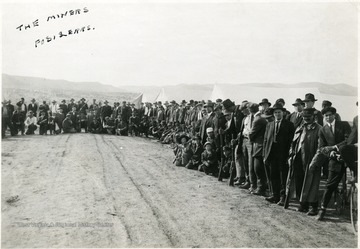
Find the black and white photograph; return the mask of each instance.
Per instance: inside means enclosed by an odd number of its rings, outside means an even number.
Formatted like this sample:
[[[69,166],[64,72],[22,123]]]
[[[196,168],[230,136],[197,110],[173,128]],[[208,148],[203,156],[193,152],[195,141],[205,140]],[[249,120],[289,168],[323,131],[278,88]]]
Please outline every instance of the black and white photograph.
[[[274,1],[216,0],[109,0],[17,1],[3,0],[1,4],[1,99],[2,103],[1,178],[1,248],[358,248],[357,208],[358,194],[358,114],[359,22],[360,4],[358,0],[319,1],[301,0]]]

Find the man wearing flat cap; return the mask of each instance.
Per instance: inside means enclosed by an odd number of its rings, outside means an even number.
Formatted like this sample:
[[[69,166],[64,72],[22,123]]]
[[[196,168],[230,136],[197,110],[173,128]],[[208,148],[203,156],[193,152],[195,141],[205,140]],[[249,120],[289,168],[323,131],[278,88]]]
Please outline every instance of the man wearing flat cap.
[[[342,145],[346,144],[346,139],[349,135],[351,130],[349,123],[340,121],[335,121],[335,117],[336,109],[333,107],[327,107],[322,110],[322,113],[325,117],[326,122],[320,130],[319,135],[319,151],[329,159],[328,168],[328,177],[326,185],[326,189],[323,196],[321,208],[319,215],[318,220],[323,220],[326,212],[326,209],[334,192],[337,188],[345,172],[345,167],[344,163],[338,160],[339,149]]]
[[[317,151],[318,147],[319,133],[321,126],[314,121],[314,108],[305,108],[303,111],[303,123],[295,129],[295,133],[290,150],[290,161],[287,188],[290,189],[290,183],[293,179],[295,183],[296,198],[301,202],[298,211],[303,212],[307,212],[308,215],[317,215],[318,211],[318,193],[321,176],[321,172],[320,168],[314,170],[310,170],[310,165]],[[291,195],[289,189],[286,194]],[[308,210],[311,205],[311,211]]]
[[[329,107],[333,106],[332,105],[332,102],[328,101],[329,100],[324,100],[322,103],[322,109]],[[341,121],[341,118],[339,114],[337,112],[335,115],[335,121]],[[326,123],[325,118],[323,119],[323,123]]]
[[[302,114],[302,110],[304,109],[305,103],[299,98],[298,97],[292,105],[294,106],[294,112],[292,113],[288,116],[288,120],[293,123],[295,128],[296,128],[302,123],[303,119]]]
[[[318,99],[315,99],[314,95],[310,93],[307,93],[305,96],[304,100],[302,100],[305,104],[305,108],[314,108],[314,105],[317,100]],[[323,126],[323,117],[320,111],[319,111],[315,109],[315,122],[316,122],[322,126]]]
[[[270,171],[270,176],[272,191],[272,196],[266,198],[267,202],[276,203],[281,206],[283,206],[285,202],[285,189],[287,178],[288,170],[287,161],[289,153],[290,146],[293,139],[295,129],[293,124],[289,121],[283,118],[285,109],[282,105],[276,104],[272,107],[275,120],[267,124],[265,134],[264,136],[263,151],[264,164],[268,164]]]

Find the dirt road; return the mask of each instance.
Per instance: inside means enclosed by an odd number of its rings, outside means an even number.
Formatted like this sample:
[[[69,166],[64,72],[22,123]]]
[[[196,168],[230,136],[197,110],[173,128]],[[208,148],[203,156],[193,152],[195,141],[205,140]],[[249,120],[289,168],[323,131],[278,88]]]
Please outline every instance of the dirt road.
[[[313,217],[296,212],[293,205],[288,211],[274,204],[269,204],[261,197],[251,196],[244,190],[229,187],[226,182],[219,183],[216,178],[194,171],[172,165],[173,153],[168,147],[153,140],[138,138],[85,134],[49,136],[29,136],[4,139],[2,143],[2,248],[17,247],[357,247],[357,238],[351,233],[349,221],[332,219],[320,223]]]

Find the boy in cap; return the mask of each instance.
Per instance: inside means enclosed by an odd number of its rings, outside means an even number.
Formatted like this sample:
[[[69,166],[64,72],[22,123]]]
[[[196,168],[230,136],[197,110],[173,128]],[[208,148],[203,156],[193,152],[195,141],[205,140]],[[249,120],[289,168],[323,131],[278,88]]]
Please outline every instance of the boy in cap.
[[[201,143],[201,138],[199,135],[195,135],[193,142],[191,145],[192,155],[191,159],[190,159],[188,164],[185,167],[188,169],[198,169],[198,168],[201,163],[201,155],[203,152],[203,146]]]
[[[206,142],[204,145],[205,151],[202,153],[201,158],[201,163],[198,168],[199,171],[201,171],[205,172],[206,175],[211,174],[216,177],[218,165],[218,159],[217,159],[215,151],[214,151],[211,143],[210,142]]]
[[[223,159],[224,157],[222,168],[222,173],[221,173],[223,178],[228,178],[230,176],[230,172],[232,160],[232,156],[231,154],[232,152],[230,147],[226,145],[227,146],[223,146]]]

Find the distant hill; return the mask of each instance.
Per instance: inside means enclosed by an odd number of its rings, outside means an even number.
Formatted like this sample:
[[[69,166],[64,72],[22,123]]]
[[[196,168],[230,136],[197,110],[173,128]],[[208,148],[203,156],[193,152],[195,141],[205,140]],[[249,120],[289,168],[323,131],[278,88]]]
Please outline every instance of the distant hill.
[[[38,101],[45,101],[49,102],[53,100],[59,101],[63,99],[69,101],[72,97],[76,100],[83,98],[91,102],[93,98],[100,100],[107,100],[111,103],[115,101],[131,101],[138,95],[137,93],[125,92],[120,89],[113,86],[103,84],[96,82],[72,82],[64,80],[56,80],[34,77],[14,76],[6,74],[2,74],[2,99],[12,100],[14,102],[19,100],[23,96],[28,104],[33,97]]]
[[[318,88],[321,94],[325,94],[347,96],[357,96],[357,87],[345,84],[328,84],[317,82],[305,82],[303,83],[290,84],[272,83],[249,83],[241,84],[241,86],[261,87],[272,88]],[[165,90],[165,92],[174,91],[181,91],[182,88],[186,88],[190,91],[196,91],[198,90],[207,92],[212,90],[214,85],[212,84],[179,84],[174,86],[173,85],[163,86],[131,86],[133,85],[119,87],[122,91],[127,92],[135,92],[142,93],[140,92],[150,93],[159,92],[163,87]],[[228,87],[234,86],[236,84],[221,84],[221,86]]]
[[[98,82],[72,82],[64,80],[57,80],[34,77],[16,76],[6,74],[2,74],[2,87],[5,88],[30,89],[43,90],[60,90],[75,91],[98,92],[121,92],[122,90],[116,87],[109,85],[102,84]]]

